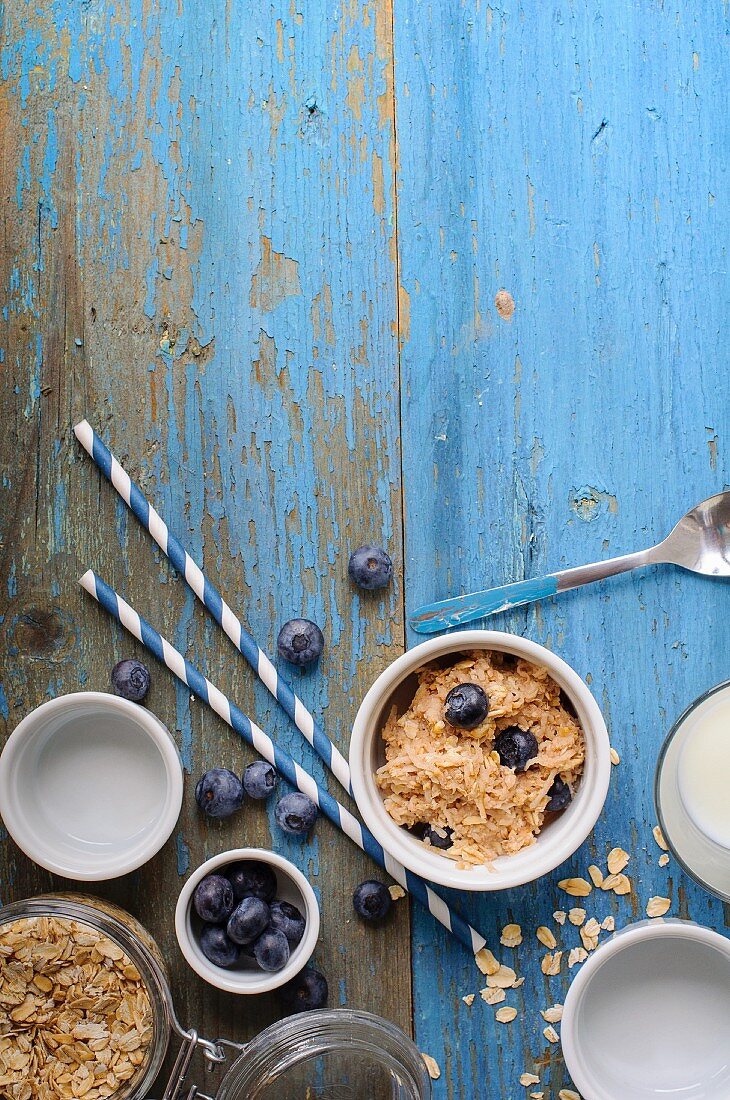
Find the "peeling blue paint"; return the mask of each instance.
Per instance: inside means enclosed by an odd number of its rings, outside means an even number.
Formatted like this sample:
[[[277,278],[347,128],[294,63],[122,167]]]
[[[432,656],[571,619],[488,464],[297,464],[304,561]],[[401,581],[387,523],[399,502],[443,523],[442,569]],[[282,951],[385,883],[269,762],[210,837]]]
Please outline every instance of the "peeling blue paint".
[[[177,872],[180,877],[186,875],[190,867],[190,848],[179,831],[176,835]]]
[[[53,177],[56,170],[58,159],[58,136],[54,111],[49,110],[46,117],[45,138],[45,150],[42,170],[39,180],[43,204],[49,215],[51,228],[56,229],[58,225],[58,214],[53,197]]]

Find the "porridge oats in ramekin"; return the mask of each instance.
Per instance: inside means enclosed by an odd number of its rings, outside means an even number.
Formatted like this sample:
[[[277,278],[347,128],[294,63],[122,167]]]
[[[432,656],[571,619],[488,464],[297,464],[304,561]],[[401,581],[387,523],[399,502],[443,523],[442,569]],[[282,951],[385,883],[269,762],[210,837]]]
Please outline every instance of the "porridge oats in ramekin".
[[[568,807],[580,780],[585,756],[585,737],[571,705],[545,667],[497,650],[470,650],[450,665],[426,664],[417,674],[418,686],[407,710],[400,715],[394,705],[382,730],[386,759],[375,776],[389,816],[461,866],[488,864],[499,856],[515,854],[534,842],[547,817]]]
[[[365,696],[355,720],[350,751],[353,791],[364,822],[390,856],[424,879],[459,889],[486,891],[504,889],[539,878],[570,857],[590,833],[606,799],[611,767],[608,734],[599,707],[585,683],[567,663],[540,644],[502,632],[473,630],[431,638],[397,659],[380,675]]]

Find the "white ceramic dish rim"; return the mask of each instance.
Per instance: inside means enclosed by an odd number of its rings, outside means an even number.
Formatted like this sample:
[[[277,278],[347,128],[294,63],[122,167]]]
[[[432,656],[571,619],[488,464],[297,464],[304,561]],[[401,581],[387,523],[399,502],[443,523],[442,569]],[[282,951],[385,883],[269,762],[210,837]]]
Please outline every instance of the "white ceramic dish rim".
[[[320,911],[314,890],[302,872],[286,858],[268,850],[256,848],[240,848],[223,852],[208,859],[193,872],[181,890],[175,910],[175,931],[182,954],[193,970],[209,984],[226,992],[248,995],[268,992],[281,986],[296,976],[311,958],[318,939],[320,926]],[[192,929],[190,914],[194,890],[203,878],[229,864],[246,860],[256,860],[270,864],[283,877],[288,877],[300,892],[304,903],[305,932],[303,938],[292,953],[285,967],[274,973],[258,972],[254,970],[237,971],[216,967],[206,959],[195,941]]]
[[[565,999],[561,1024],[561,1043],[565,1062],[573,1082],[580,1093],[591,1100],[617,1100],[604,1089],[591,1068],[582,1056],[577,1037],[579,1012],[583,998],[590,983],[598,977],[601,969],[610,958],[631,945],[645,940],[671,937],[704,943],[720,951],[730,960],[730,941],[720,933],[694,922],[673,918],[638,921],[618,931],[595,951],[582,966],[572,981]]]
[[[84,882],[114,879],[139,868],[151,859],[169,839],[180,814],[183,796],[183,768],[178,751],[171,734],[161,721],[143,706],[109,693],[88,691],[68,693],[46,701],[26,715],[10,735],[0,756],[0,807],[4,823],[13,840],[35,863],[56,874]],[[144,732],[155,745],[163,762],[167,784],[164,806],[144,844],[135,838],[132,852],[119,851],[102,871],[89,869],[81,863],[64,863],[48,855],[38,838],[29,833],[12,797],[14,771],[18,756],[28,738],[37,735],[48,718],[80,706],[98,713],[105,708],[125,716]]]
[[[363,699],[355,719],[349,756],[354,796],[363,820],[387,853],[409,869],[429,881],[457,889],[485,892],[510,888],[532,881],[551,871],[570,857],[590,833],[603,807],[608,791],[611,770],[609,737],[602,714],[588,687],[565,661],[540,644],[507,632],[484,630],[466,630],[429,639],[396,659],[375,681]],[[422,665],[442,655],[472,648],[496,649],[523,657],[546,668],[571,699],[584,729],[587,752],[585,771],[573,803],[538,839],[536,843],[516,855],[497,858],[491,871],[485,867],[458,869],[448,857],[433,853],[394,822],[387,813],[373,776],[370,761],[372,739],[379,733],[375,727],[385,701],[405,678]]]

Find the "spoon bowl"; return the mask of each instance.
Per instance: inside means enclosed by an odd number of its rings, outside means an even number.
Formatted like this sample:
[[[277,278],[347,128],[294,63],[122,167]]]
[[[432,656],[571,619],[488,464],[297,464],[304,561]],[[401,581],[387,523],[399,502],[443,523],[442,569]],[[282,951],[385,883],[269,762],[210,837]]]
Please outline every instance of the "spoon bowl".
[[[697,573],[709,576],[730,577],[730,492],[724,492],[708,498],[689,511],[675,526],[665,540],[654,548],[660,555],[653,560],[674,564]]]

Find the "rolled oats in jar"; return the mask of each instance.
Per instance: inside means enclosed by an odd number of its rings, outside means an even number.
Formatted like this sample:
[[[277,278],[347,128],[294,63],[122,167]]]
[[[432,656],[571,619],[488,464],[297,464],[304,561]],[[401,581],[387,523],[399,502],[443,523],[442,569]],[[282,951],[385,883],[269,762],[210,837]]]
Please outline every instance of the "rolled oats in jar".
[[[38,897],[0,908],[0,1096],[9,1100],[122,1100],[145,1096],[159,1071],[166,1050],[170,1027],[170,1001],[166,973],[158,946],[136,919],[112,904],[84,895],[58,894]]]

